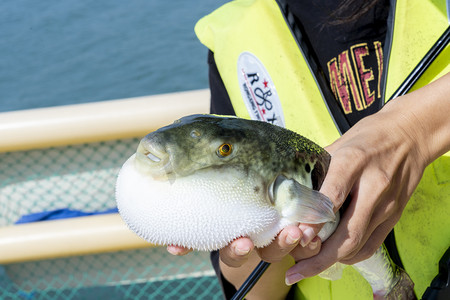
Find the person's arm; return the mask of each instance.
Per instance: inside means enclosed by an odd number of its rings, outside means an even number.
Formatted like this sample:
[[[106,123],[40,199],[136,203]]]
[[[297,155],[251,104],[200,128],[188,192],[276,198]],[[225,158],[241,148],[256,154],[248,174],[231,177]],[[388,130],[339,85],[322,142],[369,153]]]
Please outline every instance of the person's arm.
[[[427,86],[391,101],[379,112],[360,121],[334,143],[326,148],[332,156],[330,167],[320,192],[329,197],[338,209],[350,194],[350,203],[336,231],[322,246],[322,250],[317,256],[300,261],[286,273],[286,279],[291,284],[305,277],[316,275],[338,261],[348,264],[352,264],[370,257],[380,245],[399,219],[403,210],[420,180],[426,166],[441,155],[450,150],[450,73]],[[315,234],[320,230],[320,226],[311,226]],[[309,225],[302,224],[304,229]]]

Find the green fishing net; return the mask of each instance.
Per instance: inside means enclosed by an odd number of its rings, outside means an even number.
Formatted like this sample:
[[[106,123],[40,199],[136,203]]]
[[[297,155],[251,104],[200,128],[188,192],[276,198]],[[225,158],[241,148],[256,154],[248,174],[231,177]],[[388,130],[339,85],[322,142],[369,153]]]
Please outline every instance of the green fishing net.
[[[221,291],[209,262],[209,254],[202,252],[192,253],[183,257],[172,256],[163,248],[148,248],[143,249],[105,253],[0,265],[0,299],[221,299]],[[135,150],[139,139],[126,139],[122,140],[36,150],[0,153],[0,227],[12,225],[22,216],[27,214],[65,208],[87,212],[101,211],[115,207],[114,190],[116,177],[122,164]]]

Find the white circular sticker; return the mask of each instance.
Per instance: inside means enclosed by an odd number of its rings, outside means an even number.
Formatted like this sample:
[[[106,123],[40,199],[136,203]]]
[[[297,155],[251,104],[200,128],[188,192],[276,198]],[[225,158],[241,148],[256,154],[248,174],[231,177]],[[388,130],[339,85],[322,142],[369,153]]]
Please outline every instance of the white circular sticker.
[[[241,94],[251,118],[254,120],[258,120],[268,122],[283,127],[285,127],[284,117],[280,101],[276,90],[272,80],[267,71],[263,65],[256,56],[248,52],[244,52],[239,55],[237,68]]]

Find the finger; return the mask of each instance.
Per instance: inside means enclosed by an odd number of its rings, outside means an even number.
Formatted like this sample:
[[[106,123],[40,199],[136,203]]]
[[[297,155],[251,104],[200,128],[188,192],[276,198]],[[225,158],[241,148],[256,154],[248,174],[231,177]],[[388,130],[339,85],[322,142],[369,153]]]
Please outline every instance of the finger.
[[[321,248],[321,244],[322,244],[321,240],[319,237],[315,237],[306,247],[298,246],[293,249],[290,253],[290,255],[295,259],[293,260],[297,261],[309,258],[314,256],[318,254]]]
[[[396,223],[398,221],[394,220],[390,220],[385,222],[376,228],[370,237],[361,249],[357,253],[353,253],[350,255],[341,259],[340,262],[351,265],[356,263],[367,259],[373,255],[377,249],[381,246],[385,239]]]
[[[300,259],[294,266],[287,270],[285,276],[285,280],[287,285],[291,285],[307,277],[310,277],[318,274],[332,265],[337,259],[337,254],[336,250],[330,252],[330,248],[324,248],[324,244],[322,246],[321,252],[314,256],[309,257],[311,258],[302,259],[300,253],[299,257],[294,257],[295,260]]]
[[[332,156],[327,174],[321,186],[320,192],[329,198],[334,203],[334,212],[338,211],[346,199],[361,171],[360,165],[360,159],[357,158],[358,155],[354,151],[344,148],[335,152]]]
[[[365,235],[362,240],[360,246],[346,256],[340,259],[342,263],[351,264],[362,260],[371,256],[376,249],[381,245],[386,237],[401,217],[401,211],[395,206],[395,202],[387,202],[377,207],[366,230]]]
[[[351,253],[360,246],[363,237],[369,221],[369,218],[365,217],[363,212],[358,215],[354,214],[357,200],[352,202],[345,213],[335,233],[322,245],[321,250],[317,255],[307,259],[298,262],[286,272],[286,282],[292,284],[304,278],[314,276],[325,270],[335,263]]]
[[[231,243],[227,246],[219,251],[221,261],[228,266],[236,268],[242,266],[248,259],[250,253],[254,248],[253,242],[247,238],[238,238]]]
[[[389,184],[383,174],[378,172],[370,172],[367,177],[371,178],[374,183],[370,184],[362,184],[364,177],[357,182],[352,193],[353,200],[351,205],[354,212],[348,222],[357,222],[356,226],[360,226],[361,236],[360,242],[354,245],[354,249],[344,257],[340,257],[340,261],[345,260],[347,264],[351,261],[360,260],[368,255],[369,249],[375,249],[378,247],[365,247],[369,240],[372,241],[368,244],[374,244],[374,236],[375,232],[380,232],[384,228],[385,237],[396,223],[401,215],[401,209],[398,205],[397,200],[398,191],[389,189]],[[381,244],[383,240],[376,240],[376,243]],[[365,250],[361,252],[364,246]],[[399,182],[396,186],[400,186]],[[355,225],[350,227],[355,228]]]
[[[302,239],[301,237],[300,243],[302,247],[307,247],[311,241],[315,238],[320,231],[324,225],[324,223],[320,224],[309,224],[303,223],[299,225],[299,229],[301,230],[302,234]]]
[[[297,246],[299,241],[302,236],[302,233],[298,227],[294,225],[289,225],[282,230],[271,244],[263,248],[257,248],[258,253],[262,260],[273,263],[274,262],[279,262]]]
[[[167,248],[167,250],[170,254],[178,256],[182,256],[187,254],[193,250],[191,249],[182,247],[173,245],[168,245]]]

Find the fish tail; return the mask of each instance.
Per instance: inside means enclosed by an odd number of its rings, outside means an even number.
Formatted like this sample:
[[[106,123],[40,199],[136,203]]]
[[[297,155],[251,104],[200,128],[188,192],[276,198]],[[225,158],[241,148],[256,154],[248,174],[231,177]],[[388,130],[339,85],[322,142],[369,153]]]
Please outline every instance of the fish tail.
[[[414,292],[414,284],[405,271],[393,263],[389,256],[384,244],[377,249],[377,251],[369,258],[353,265],[353,266],[369,283],[373,290],[374,298],[380,297],[383,299],[416,299]]]

